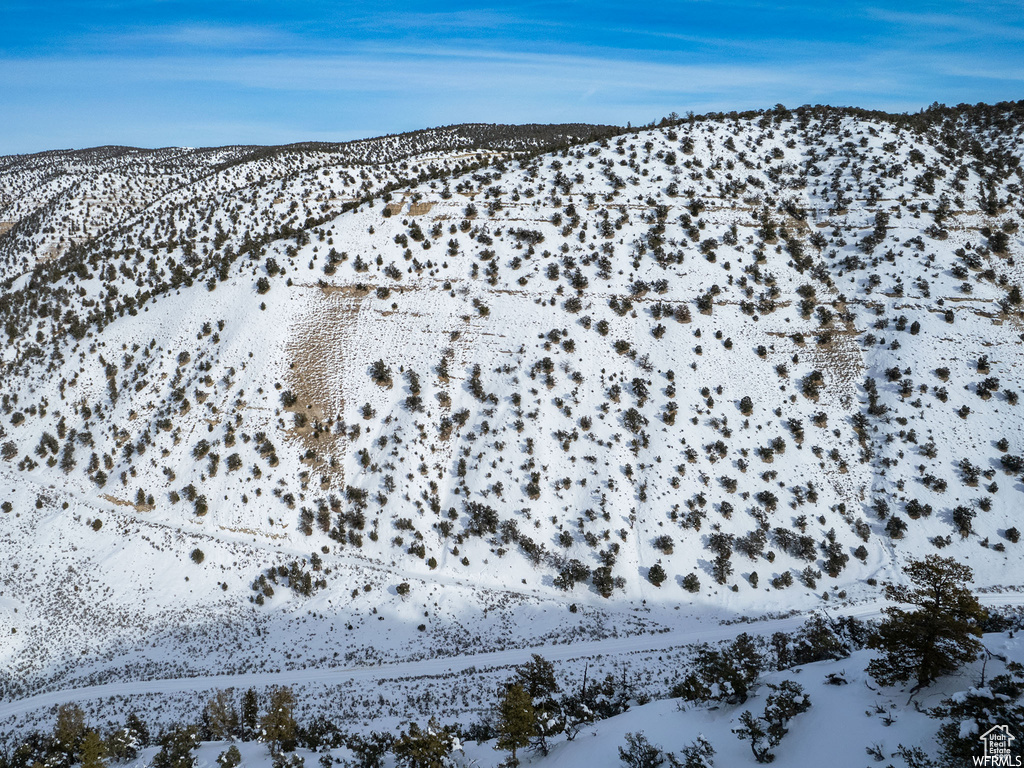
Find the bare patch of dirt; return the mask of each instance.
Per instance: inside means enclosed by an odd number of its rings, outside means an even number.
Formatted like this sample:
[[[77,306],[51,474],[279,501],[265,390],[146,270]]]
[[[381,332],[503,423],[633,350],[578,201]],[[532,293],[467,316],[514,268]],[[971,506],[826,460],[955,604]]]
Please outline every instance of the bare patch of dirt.
[[[424,202],[420,203],[411,204],[409,210],[409,215],[413,216],[417,216],[429,214],[429,213],[434,206],[434,202]]]
[[[820,345],[809,341],[800,356],[821,372],[825,381],[818,397],[826,402],[828,412],[851,414],[859,409],[858,388],[864,380],[866,369],[859,340],[860,332],[849,322],[831,329],[831,343]],[[826,463],[826,475],[836,494],[849,502],[862,499],[863,489],[867,483],[868,468],[858,463],[856,456],[850,452],[853,447],[845,447],[842,464]],[[840,428],[845,438],[850,435],[851,426],[843,419],[828,428]]]
[[[141,505],[107,494],[101,494],[100,497],[117,506],[130,507],[134,509],[138,512],[149,512],[156,508],[152,505]]]
[[[345,404],[341,389],[343,374],[347,367],[346,350],[356,345],[355,327],[362,300],[369,292],[350,286],[309,286],[310,310],[297,318],[286,351],[288,356],[287,385],[296,398],[295,404],[284,409],[293,416],[287,434],[290,441],[296,444],[311,475],[309,482],[321,488],[344,485],[343,462],[348,440],[343,430],[338,430]]]
[[[850,327],[841,329],[831,329],[831,342],[827,344],[808,343],[802,356],[824,375],[826,386],[822,389],[836,399],[843,409],[849,411],[855,408],[857,401],[858,387],[863,381],[866,369],[864,363],[860,345],[857,340],[860,334],[856,329]]]
[[[282,534],[268,533],[264,531],[258,531],[247,528],[222,526],[218,526],[219,529],[227,532],[239,534],[250,535],[256,537],[274,539],[284,539],[288,537],[287,534]]]

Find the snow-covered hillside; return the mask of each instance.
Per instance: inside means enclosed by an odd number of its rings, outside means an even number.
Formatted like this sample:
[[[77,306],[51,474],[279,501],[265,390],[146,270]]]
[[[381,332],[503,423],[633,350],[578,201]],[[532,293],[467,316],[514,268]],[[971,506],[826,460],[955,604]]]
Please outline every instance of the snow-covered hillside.
[[[1024,439],[1021,406],[1021,124],[1013,105],[896,116],[822,108],[674,120],[584,141],[586,125],[539,138],[448,132],[413,143],[394,136],[383,150],[311,147],[100,152],[5,160],[0,252],[4,259],[0,527],[5,567],[0,593],[0,658],[9,697],[121,680],[352,666],[649,634],[839,604],[872,610],[906,558],[940,550],[973,567],[979,587],[993,595],[1022,588],[1019,546]]]

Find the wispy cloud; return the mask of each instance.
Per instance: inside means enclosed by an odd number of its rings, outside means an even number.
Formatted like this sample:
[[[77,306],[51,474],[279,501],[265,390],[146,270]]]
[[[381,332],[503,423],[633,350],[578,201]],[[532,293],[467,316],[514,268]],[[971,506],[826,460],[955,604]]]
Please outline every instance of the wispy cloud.
[[[962,39],[966,38],[988,40],[1017,41],[1024,40],[1024,26],[1021,26],[1021,9],[1018,4],[1016,18],[997,21],[966,15],[947,13],[897,11],[875,8],[868,9],[868,15],[872,18],[900,26],[909,33],[916,36],[926,34],[931,34],[938,30]]]
[[[255,46],[265,47],[286,45],[299,42],[296,36],[271,28],[252,26],[233,26],[206,24],[191,24],[171,27],[141,30],[127,34],[126,38],[143,44],[164,43],[173,45],[203,47],[234,50]]]
[[[461,92],[508,89],[535,90],[538,96],[554,91],[585,89],[693,93],[708,93],[737,88],[752,90],[781,86],[792,88],[822,78],[834,89],[878,88],[877,72],[867,78],[840,62],[827,66],[805,64],[769,67],[739,64],[663,63],[617,58],[443,48],[406,47],[383,50],[358,50],[348,54],[329,56],[280,55],[269,57],[249,55],[218,59],[184,56],[148,57],[96,57],[36,60],[0,59],[0,82],[43,85],[68,76],[82,80],[111,79],[125,83],[153,82],[224,83],[248,89],[335,92],[371,92],[417,88]]]
[[[44,20],[37,6],[14,0],[5,7],[8,33],[0,53],[0,85],[5,111],[0,127],[0,152],[92,143],[185,144],[292,141],[310,138],[346,138],[468,120],[498,122],[645,122],[671,112],[741,109],[775,104],[833,103],[892,109],[916,109],[937,100],[951,102],[1018,98],[1024,73],[1024,24],[1019,0],[906,2],[895,11],[870,0],[834,4],[796,0],[692,0],[648,5],[599,0],[588,3],[522,0],[496,5],[419,4],[396,0],[380,7],[365,0],[269,3],[129,0],[53,0],[60,13]]]
[[[144,52],[150,55],[159,55],[176,50],[208,51],[234,54],[240,51],[272,51],[303,47],[303,40],[300,36],[277,28],[248,25],[233,25],[201,23],[161,26],[138,26],[109,31],[93,31],[81,36],[78,48],[96,54],[137,55]]]
[[[945,70],[947,74],[955,77],[982,80],[1013,82],[1024,82],[1024,66],[1000,67],[947,66]]]
[[[370,14],[366,13],[347,17],[346,23],[360,26],[366,29],[415,31],[422,30],[444,30],[450,32],[485,31],[496,31],[524,25],[540,25],[561,26],[564,22],[534,18],[507,9],[501,10],[483,8],[452,11],[400,11],[386,6]]]

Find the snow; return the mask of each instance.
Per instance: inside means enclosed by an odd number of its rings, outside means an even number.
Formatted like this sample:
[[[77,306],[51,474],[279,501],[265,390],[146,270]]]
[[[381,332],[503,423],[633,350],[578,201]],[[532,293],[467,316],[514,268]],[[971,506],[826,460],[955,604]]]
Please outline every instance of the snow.
[[[1022,454],[1022,417],[1005,392],[1019,387],[1021,316],[998,309],[1009,285],[1024,283],[1021,260],[986,251],[980,227],[1017,224],[1012,208],[993,217],[976,210],[977,169],[952,163],[937,137],[847,115],[800,133],[794,120],[763,127],[754,119],[641,130],[534,161],[497,149],[486,166],[396,190],[385,217],[381,199],[343,213],[340,206],[430,167],[453,168],[466,160],[467,143],[457,131],[355,144],[342,151],[288,149],[264,155],[245,147],[104,156],[40,156],[5,178],[1,222],[46,209],[34,231],[0,239],[4,297],[38,292],[81,318],[104,307],[112,285],[122,299],[167,279],[193,248],[201,260],[288,227],[308,237],[282,236],[233,261],[211,292],[201,266],[192,285],[165,286],[139,309],[116,311],[76,342],[49,313],[24,313],[0,361],[0,393],[10,397],[0,435],[17,453],[1,463],[0,555],[8,565],[0,583],[0,728],[24,728],[64,701],[160,702],[165,720],[192,709],[211,688],[289,684],[330,701],[352,699],[352,725],[396,724],[417,706],[404,677],[458,678],[444,712],[467,719],[482,707],[480,691],[538,650],[576,674],[588,660],[643,668],[654,691],[696,642],[795,629],[813,609],[873,618],[883,606],[881,583],[901,580],[901,564],[937,548],[972,567],[986,606],[1022,604],[1019,552],[1006,531],[1018,523],[1020,478],[1001,469],[1000,456]],[[603,761],[632,729],[674,750],[704,730],[720,749],[719,765],[743,764],[751,750],[730,733],[736,713],[693,711],[675,733],[672,703],[655,701],[554,750],[547,760]],[[896,747],[876,716],[844,730],[842,696],[868,687],[853,669],[827,665],[802,675],[847,671],[850,686],[814,686],[812,711],[798,717],[779,752],[779,764],[799,765],[815,734],[835,732],[836,758],[865,762],[862,733]],[[327,587],[303,597],[280,581],[259,606],[252,585],[261,574],[317,553]],[[605,552],[624,581],[607,600],[586,582],[564,592],[555,585],[559,558],[600,566]],[[733,574],[717,585],[707,544],[713,526],[738,538],[766,526],[764,553],[732,553]],[[760,246],[758,215],[762,208],[799,237],[826,280],[796,269],[782,239]],[[331,527],[366,492],[365,525],[347,524],[343,536],[300,532],[302,509],[329,508]],[[97,258],[85,277],[43,272],[88,235]],[[802,317],[797,288],[808,283],[831,313],[832,342],[819,344],[820,316]],[[483,537],[465,535],[469,500],[492,507],[506,527]],[[62,428],[79,433],[69,472],[39,443]],[[858,435],[850,418],[867,409],[866,375],[889,412]],[[881,209],[891,213],[884,241],[869,255],[858,247]],[[811,537],[811,560],[787,552],[774,532],[780,528]],[[954,202],[945,239],[926,234],[942,196]],[[830,578],[822,549],[831,532],[848,563]],[[683,263],[654,259],[658,204],[667,207],[662,246]],[[928,194],[913,182],[925,166],[949,168]],[[578,313],[566,309],[576,269],[588,280]],[[962,537],[952,519],[959,504],[975,510],[972,533]],[[378,358],[392,368],[393,387],[381,388],[367,373]],[[409,411],[409,370],[419,374],[423,412]],[[816,397],[805,397],[800,382],[817,369],[826,382]],[[193,452],[201,439],[220,457],[215,472]],[[712,284],[722,288],[708,316],[695,303]],[[623,418],[633,406],[646,422],[642,441]],[[190,484],[207,498],[204,516],[182,495]],[[442,420],[466,409],[467,421],[442,438]],[[958,466],[965,458],[989,475],[971,483]],[[885,532],[893,515],[909,524],[903,539]],[[1001,380],[986,400],[975,389],[989,375]],[[689,323],[664,316],[664,308],[690,307]],[[520,228],[544,235],[533,248],[512,233]],[[656,562],[669,576],[659,588],[647,579]],[[912,499],[934,508],[917,520],[907,510]],[[481,368],[482,400],[469,384],[474,364]],[[806,566],[822,572],[812,588],[799,580]],[[914,734],[925,733],[909,709],[900,716]],[[718,245],[712,262],[698,248],[710,238]],[[784,212],[787,200],[806,211],[805,221]],[[701,578],[697,593],[681,587],[690,573]],[[853,200],[834,211],[836,186]],[[330,250],[348,255],[325,273]],[[1012,177],[1000,182],[999,196],[1014,195]],[[1011,254],[1020,252],[1020,229],[1010,232]],[[761,458],[773,437],[786,447]],[[447,349],[449,377],[435,371]],[[415,220],[426,239],[406,238]],[[629,295],[633,310],[612,309]],[[270,276],[267,257],[285,271]]]
[[[817,663],[766,675],[751,697],[740,706],[682,707],[677,700],[666,699],[632,707],[625,713],[587,726],[571,741],[556,736],[546,757],[529,750],[520,751],[522,765],[538,768],[573,768],[618,765],[618,748],[625,745],[626,733],[643,733],[650,743],[675,754],[701,736],[715,747],[715,766],[757,766],[747,742],[739,740],[734,733],[743,710],[761,713],[768,690],[767,684],[791,679],[803,687],[812,704],[809,710],[790,720],[789,731],[775,751],[777,764],[801,768],[816,768],[827,754],[828,763],[839,768],[862,768],[872,762],[865,749],[876,748],[897,766],[906,764],[897,755],[897,746],[922,746],[931,759],[935,759],[934,740],[939,721],[906,704],[905,691],[877,688],[863,671],[870,654],[858,651],[844,660]],[[493,742],[463,741],[464,756],[455,756],[455,765],[497,766],[508,754],[494,750]],[[271,765],[265,744],[239,743],[244,765],[259,768]],[[210,764],[229,745],[225,742],[205,742],[194,752],[201,765]],[[925,693],[918,702],[923,708],[934,704],[944,695],[941,690]],[[157,749],[146,748],[131,768],[146,766]],[[312,768],[320,755],[301,748],[295,752]],[[850,683],[840,687],[827,683],[829,676],[842,674]],[[347,749],[328,750],[333,759],[349,757]],[[1022,646],[1016,642],[1011,659],[1024,659]],[[990,647],[1007,636],[989,635],[984,639]],[[980,665],[960,675],[963,680],[979,673]],[[958,682],[951,679],[938,684],[947,691]],[[974,731],[967,729],[960,736],[970,736]]]

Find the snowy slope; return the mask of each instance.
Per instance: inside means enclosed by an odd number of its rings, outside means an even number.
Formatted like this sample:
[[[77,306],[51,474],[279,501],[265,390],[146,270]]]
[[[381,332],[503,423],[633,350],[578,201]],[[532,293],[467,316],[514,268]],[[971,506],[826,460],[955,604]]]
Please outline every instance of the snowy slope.
[[[0,238],[14,258],[5,294],[0,481],[0,537],[8,567],[0,593],[0,649],[5,689],[11,697],[106,682],[387,662],[680,630],[695,623],[853,603],[875,611],[882,581],[899,578],[904,560],[939,549],[974,567],[978,586],[994,594],[1019,590],[1020,467],[1000,459],[1024,454],[1017,394],[1020,365],[1020,126],[958,113],[919,121],[824,109],[703,119],[640,129],[552,153],[407,146],[345,166],[314,147],[248,156],[236,148],[204,154],[158,198],[140,198],[110,227],[74,194],[61,198],[90,239],[36,266],[22,240]],[[42,179],[27,176],[5,209],[26,216]],[[74,172],[93,185],[112,185],[100,158]],[[135,189],[146,176],[129,163],[118,188]]]

